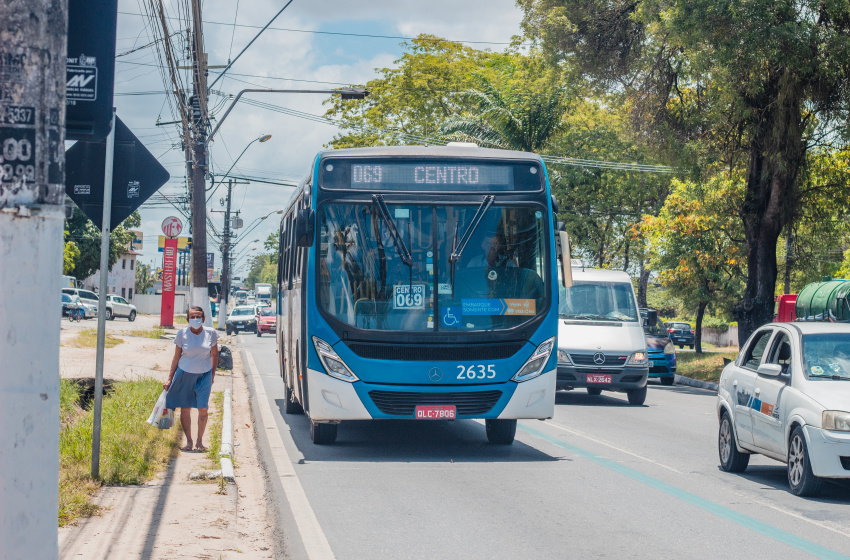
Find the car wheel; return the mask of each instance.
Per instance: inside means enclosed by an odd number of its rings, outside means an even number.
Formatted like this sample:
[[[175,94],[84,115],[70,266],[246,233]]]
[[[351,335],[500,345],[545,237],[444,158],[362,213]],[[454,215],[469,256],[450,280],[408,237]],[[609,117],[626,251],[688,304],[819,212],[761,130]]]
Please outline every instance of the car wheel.
[[[727,472],[739,473],[744,472],[748,464],[751,455],[738,451],[732,422],[728,413],[724,411],[721,418],[718,439],[718,446],[721,469]]]
[[[602,393],[602,389],[589,387],[587,388],[586,389],[587,393],[592,396],[597,396],[601,394]]]
[[[636,406],[643,405],[645,401],[647,393],[647,387],[645,386],[640,389],[627,390],[627,396],[629,404]]]
[[[261,333],[262,334],[258,329],[256,335],[257,337],[261,337]]]
[[[284,381],[284,412],[287,414],[299,415],[304,413],[303,408],[300,403],[298,403],[294,398],[294,394]]]
[[[111,309],[107,308],[106,310],[105,319],[108,320],[113,320],[113,313]]]
[[[316,423],[311,421],[311,425],[310,434],[312,442],[317,445],[325,445],[334,443],[337,437],[338,424]]]
[[[136,311],[134,310],[132,310],[129,315],[127,319],[131,322],[135,321],[136,315]]]
[[[678,345],[679,348],[682,349],[684,348],[684,345]]]
[[[670,386],[674,384],[675,380],[675,376],[668,376],[666,377],[661,377],[660,380],[661,384],[665,386]]]
[[[489,442],[493,444],[498,444],[507,445],[512,444],[515,438],[517,423],[517,419],[485,419],[486,434]]]
[[[793,431],[789,442],[787,467],[789,484],[792,492],[798,496],[804,497],[815,496],[821,492],[825,482],[813,474],[809,456],[802,427],[798,426]]]
[[[228,327],[226,329],[226,333],[229,337],[232,333],[232,329]]]
[[[689,348],[692,350],[694,349],[694,345],[692,344],[688,346],[690,347]]]

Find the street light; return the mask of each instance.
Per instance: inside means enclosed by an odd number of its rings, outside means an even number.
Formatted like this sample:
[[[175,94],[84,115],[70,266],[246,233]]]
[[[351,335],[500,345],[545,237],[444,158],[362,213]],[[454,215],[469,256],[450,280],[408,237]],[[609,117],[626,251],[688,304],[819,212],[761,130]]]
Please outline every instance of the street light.
[[[270,134],[265,134],[248,143],[238,157],[234,161],[230,168],[228,170],[222,177],[227,177],[233,169],[241,157],[254,142],[258,142],[263,143],[271,139],[272,135]],[[206,200],[208,204],[216,190],[221,183],[222,182],[218,182],[215,186],[211,185],[210,190],[212,191]]]

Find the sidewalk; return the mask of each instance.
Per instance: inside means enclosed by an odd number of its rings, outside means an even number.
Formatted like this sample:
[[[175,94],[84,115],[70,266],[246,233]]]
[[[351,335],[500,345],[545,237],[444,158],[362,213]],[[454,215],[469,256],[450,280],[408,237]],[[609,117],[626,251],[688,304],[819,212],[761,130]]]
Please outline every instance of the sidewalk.
[[[232,388],[236,471],[236,484],[225,484],[223,489],[217,481],[195,481],[188,479],[191,472],[213,469],[206,454],[181,452],[171,461],[167,470],[143,486],[108,486],[101,489],[93,501],[104,508],[99,516],[79,520],[76,524],[59,529],[60,559],[189,559],[272,558],[274,554],[272,537],[274,523],[265,503],[265,475],[259,460],[248,401],[249,395],[239,352],[231,345],[234,361],[234,372],[217,372],[213,393]],[[173,350],[173,342],[168,340],[143,339],[144,352],[127,342],[106,350],[106,363],[113,359],[135,365],[132,375],[115,377],[133,377],[141,373],[166,380],[170,361],[162,364],[162,357]],[[75,357],[85,369],[89,369],[77,351]],[[126,362],[128,352],[136,353],[132,361]],[[63,355],[72,350],[64,347],[59,351]],[[212,396],[210,415],[215,414]],[[153,361],[158,361],[161,368],[153,368]],[[203,438],[209,446],[210,433]],[[121,373],[131,373],[122,367]]]

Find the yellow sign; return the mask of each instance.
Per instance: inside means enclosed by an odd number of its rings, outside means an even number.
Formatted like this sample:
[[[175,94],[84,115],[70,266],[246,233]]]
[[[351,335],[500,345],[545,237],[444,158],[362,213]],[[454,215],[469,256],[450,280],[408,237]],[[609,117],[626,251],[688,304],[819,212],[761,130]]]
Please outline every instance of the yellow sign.
[[[188,237],[177,237],[178,247],[177,245],[178,250],[186,250],[188,246]],[[164,248],[164,244],[166,237],[164,236],[158,236],[158,247],[161,252]]]

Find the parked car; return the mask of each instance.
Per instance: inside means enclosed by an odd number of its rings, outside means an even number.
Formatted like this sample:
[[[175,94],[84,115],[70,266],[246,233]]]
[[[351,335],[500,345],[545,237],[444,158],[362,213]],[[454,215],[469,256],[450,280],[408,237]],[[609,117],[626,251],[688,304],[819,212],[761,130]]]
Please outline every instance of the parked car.
[[[87,290],[74,288],[62,288],[62,293],[67,295],[78,296],[85,306],[86,312],[85,318],[93,317],[97,317],[98,309],[98,296],[93,292]]]
[[[689,323],[681,322],[668,322],[664,324],[667,330],[668,335],[673,343],[681,348],[688,345],[692,350],[694,347],[695,332],[691,327]]]
[[[277,317],[275,309],[269,306],[260,308],[257,323],[257,336],[259,337],[265,333],[275,333],[276,331]]]
[[[116,317],[126,317],[131,322],[135,320],[137,313],[136,307],[128,302],[120,296],[110,294],[107,295],[106,310],[106,320],[112,320]]]
[[[255,313],[255,307],[246,305],[234,307],[226,321],[226,333],[229,335],[235,332],[256,332],[257,328],[257,319]]]
[[[850,324],[821,322],[772,323],[757,329],[743,346],[736,360],[725,367],[720,378],[717,407],[719,421],[718,444],[721,468],[728,472],[744,472],[752,453],[758,453],[785,463],[791,492],[800,496],[815,496],[823,487],[825,478],[850,479]]]
[[[641,316],[644,321],[644,332],[650,363],[649,378],[658,378],[662,385],[674,385],[677,361],[674,345],[668,335],[666,326],[657,317],[654,325],[647,323],[648,309],[640,309]]]
[[[600,395],[602,390],[625,392],[631,405],[644,405],[647,392],[648,366],[647,347],[638,311],[636,298],[630,277],[625,272],[572,267],[573,285],[568,289],[560,288],[556,389],[570,390],[583,387],[591,395]]]

